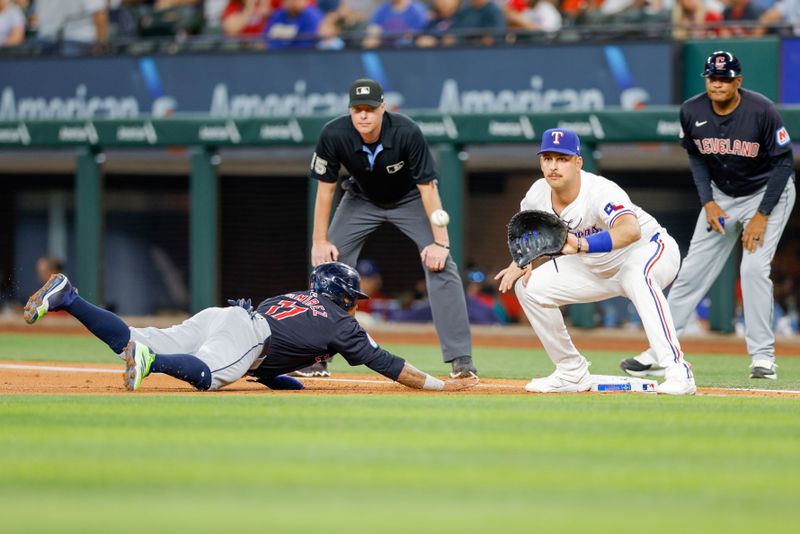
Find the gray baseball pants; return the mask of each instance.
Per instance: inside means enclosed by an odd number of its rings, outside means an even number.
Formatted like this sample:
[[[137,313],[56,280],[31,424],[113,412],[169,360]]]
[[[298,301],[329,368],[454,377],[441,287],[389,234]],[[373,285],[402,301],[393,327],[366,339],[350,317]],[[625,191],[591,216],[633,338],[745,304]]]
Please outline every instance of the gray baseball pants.
[[[336,210],[329,231],[329,239],[339,250],[339,261],[354,267],[366,238],[384,222],[389,222],[414,241],[420,251],[435,240],[421,198],[409,200],[417,191],[412,191],[397,207],[384,208],[347,191]],[[471,335],[467,312],[464,290],[457,266],[449,255],[444,270],[439,272],[433,272],[423,266],[434,325],[439,337],[444,362],[449,362],[461,356],[471,355]]]
[[[722,192],[712,182],[713,198],[730,217],[725,224],[725,236],[709,230],[704,209],[700,212],[687,255],[667,298],[678,335],[682,334],[696,306],[706,294],[724,266],[733,248],[739,241],[744,227],[756,212],[765,192],[765,187],[752,195],[741,197],[731,197]],[[770,276],[772,260],[794,204],[796,194],[793,176],[788,182],[769,218],[763,244],[752,253],[743,251],[740,267],[740,274],[745,323],[745,334],[747,349],[753,360],[775,360],[774,349],[775,336],[772,326],[774,303],[773,285]],[[651,348],[647,354],[656,361]]]

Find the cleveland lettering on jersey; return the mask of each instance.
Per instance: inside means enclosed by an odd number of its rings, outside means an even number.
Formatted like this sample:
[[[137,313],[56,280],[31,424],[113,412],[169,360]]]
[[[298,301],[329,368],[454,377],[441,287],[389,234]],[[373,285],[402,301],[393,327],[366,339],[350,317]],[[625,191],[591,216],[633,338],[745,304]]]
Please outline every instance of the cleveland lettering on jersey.
[[[694,142],[701,154],[710,154],[733,155],[754,158],[759,155],[760,143],[744,141],[738,139],[710,138],[703,138],[701,139],[693,139]]]

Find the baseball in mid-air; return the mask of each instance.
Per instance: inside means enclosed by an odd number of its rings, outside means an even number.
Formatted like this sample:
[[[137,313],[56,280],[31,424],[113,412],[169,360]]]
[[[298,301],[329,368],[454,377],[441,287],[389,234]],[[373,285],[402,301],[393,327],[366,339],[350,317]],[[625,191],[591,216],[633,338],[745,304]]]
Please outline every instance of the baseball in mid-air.
[[[448,225],[450,219],[448,214],[445,210],[441,209],[437,209],[431,213],[430,217],[432,224],[439,227],[443,227]]]

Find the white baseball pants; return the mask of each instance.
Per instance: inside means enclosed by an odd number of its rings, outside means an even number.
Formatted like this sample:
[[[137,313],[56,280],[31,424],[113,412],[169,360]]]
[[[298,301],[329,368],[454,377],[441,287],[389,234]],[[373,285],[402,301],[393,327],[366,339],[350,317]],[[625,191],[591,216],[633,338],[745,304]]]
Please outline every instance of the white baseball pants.
[[[692,376],[684,358],[674,327],[671,314],[662,290],[674,280],[680,265],[680,251],[674,239],[662,228],[660,232],[643,238],[629,246],[626,258],[621,268],[609,277],[600,277],[584,264],[578,254],[556,258],[558,270],[552,260],[534,270],[526,286],[522,286],[522,278],[514,285],[517,296],[534,330],[560,374],[567,379],[579,379],[587,369],[588,362],[578,351],[571,340],[559,307],[570,304],[594,302],[617,296],[625,296],[633,302],[641,319],[649,342],[654,349],[660,366],[667,368],[667,376],[679,375]]]

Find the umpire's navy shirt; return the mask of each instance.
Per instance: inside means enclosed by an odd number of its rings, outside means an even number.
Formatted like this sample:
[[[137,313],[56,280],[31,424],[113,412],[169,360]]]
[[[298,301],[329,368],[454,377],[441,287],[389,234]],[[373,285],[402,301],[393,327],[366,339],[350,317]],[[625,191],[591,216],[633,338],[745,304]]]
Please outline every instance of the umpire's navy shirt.
[[[311,162],[310,177],[333,184],[338,180],[340,166],[344,166],[355,180],[362,195],[378,204],[396,204],[419,184],[428,183],[438,178],[430,151],[418,125],[403,114],[384,112],[379,140],[372,150],[375,161],[371,162],[363,140],[353,125],[349,114],[330,121],[323,128]]]
[[[324,295],[308,290],[268,298],[259,304],[257,312],[266,318],[271,330],[267,355],[259,367],[260,374],[276,376],[304,368],[318,361],[326,361],[336,354],[341,354],[351,366],[363,365],[393,380],[397,379],[405,364],[405,360],[381,348],[360,326],[356,319]]]
[[[741,101],[738,107],[728,115],[718,115],[713,110],[711,102],[706,93],[699,94],[683,103],[680,110],[681,135],[681,145],[691,154],[702,156],[709,168],[712,180],[723,192],[732,197],[740,197],[754,193],[764,186],[772,175],[774,158],[791,150],[791,142],[782,119],[774,105],[769,99],[759,93],[740,88]]]

